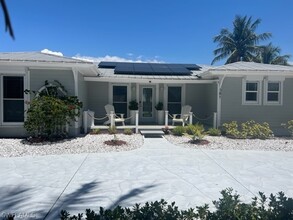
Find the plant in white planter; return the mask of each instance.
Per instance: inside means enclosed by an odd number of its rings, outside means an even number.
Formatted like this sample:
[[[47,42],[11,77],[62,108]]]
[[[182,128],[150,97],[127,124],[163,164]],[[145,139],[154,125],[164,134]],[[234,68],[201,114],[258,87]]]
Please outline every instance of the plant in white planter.
[[[135,111],[138,110],[138,104],[136,100],[133,100],[129,102],[130,118],[131,116],[130,122],[131,124],[135,124]]]
[[[156,106],[155,107],[156,111],[157,109],[157,120],[158,124],[162,125],[163,123],[164,125],[164,115],[163,104],[162,102],[158,102]]]

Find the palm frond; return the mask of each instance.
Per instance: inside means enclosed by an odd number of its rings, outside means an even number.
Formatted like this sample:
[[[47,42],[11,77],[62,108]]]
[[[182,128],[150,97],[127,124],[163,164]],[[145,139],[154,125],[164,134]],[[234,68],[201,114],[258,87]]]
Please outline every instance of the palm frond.
[[[213,63],[222,59],[228,58],[226,63],[236,62],[242,59],[245,61],[251,61],[256,60],[256,56],[260,57],[260,48],[258,47],[258,43],[268,39],[272,36],[271,33],[262,33],[260,34],[254,33],[261,21],[259,18],[253,21],[252,17],[236,15],[233,24],[233,29],[234,30],[230,31],[226,28],[221,29],[220,34],[213,38],[214,43],[218,43],[217,48],[214,52],[215,57],[212,62]]]
[[[10,19],[8,10],[6,5],[5,0],[0,0],[0,3],[4,14],[5,24],[5,29],[7,32],[8,30],[10,35],[14,40],[14,35],[13,30]]]

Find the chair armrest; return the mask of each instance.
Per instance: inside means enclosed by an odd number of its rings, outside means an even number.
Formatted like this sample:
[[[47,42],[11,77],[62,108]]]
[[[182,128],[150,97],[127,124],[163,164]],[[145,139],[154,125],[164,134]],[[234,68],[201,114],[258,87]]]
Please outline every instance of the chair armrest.
[[[121,117],[123,120],[124,116],[124,113],[116,113],[116,115],[120,115],[120,119]]]
[[[173,119],[176,119],[177,115],[181,115],[179,114],[173,114]]]

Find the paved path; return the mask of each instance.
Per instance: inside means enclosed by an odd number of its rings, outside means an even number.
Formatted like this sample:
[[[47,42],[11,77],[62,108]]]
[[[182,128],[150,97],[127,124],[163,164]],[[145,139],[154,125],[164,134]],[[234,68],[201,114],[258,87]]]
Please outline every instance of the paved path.
[[[289,196],[293,198],[293,152],[287,152],[236,151],[198,150],[179,147],[172,145],[164,139],[156,138],[154,139],[146,139],[143,147],[134,151],[113,153],[69,155],[60,155],[14,158],[0,158],[0,215],[9,212],[15,212],[17,216],[27,217],[23,219],[55,219],[61,209],[66,209],[74,213],[90,208],[97,210],[99,206],[110,208],[119,204],[123,206],[131,206],[136,203],[158,200],[163,198],[170,202],[174,201],[181,208],[195,207],[219,198],[221,190],[231,186],[241,195],[243,200],[248,200],[260,191],[267,193],[283,191]]]

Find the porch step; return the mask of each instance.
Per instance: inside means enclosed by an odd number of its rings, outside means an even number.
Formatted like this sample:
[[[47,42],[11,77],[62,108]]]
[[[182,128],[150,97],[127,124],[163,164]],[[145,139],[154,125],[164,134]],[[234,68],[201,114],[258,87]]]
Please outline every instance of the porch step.
[[[147,138],[148,137],[162,137],[163,134],[164,136],[164,132],[161,130],[140,130],[140,132],[143,136]]]

